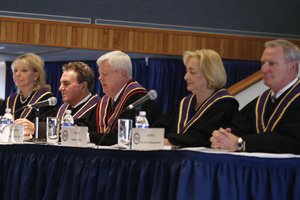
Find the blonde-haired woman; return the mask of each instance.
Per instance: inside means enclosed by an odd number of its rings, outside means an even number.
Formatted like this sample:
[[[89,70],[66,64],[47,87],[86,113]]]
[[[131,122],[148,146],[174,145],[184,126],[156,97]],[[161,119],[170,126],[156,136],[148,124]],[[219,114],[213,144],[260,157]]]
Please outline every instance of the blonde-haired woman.
[[[193,93],[181,99],[179,105],[161,117],[154,125],[154,127],[164,127],[166,134],[165,145],[174,145],[182,147],[190,147],[197,146],[210,147],[210,143],[209,139],[213,130],[220,127],[229,125],[233,117],[238,110],[238,102],[229,94],[227,90],[223,89],[227,79],[226,74],[220,55],[213,50],[207,49],[191,51],[184,52],[183,59],[186,68],[186,73],[184,77],[187,83],[187,90]]]
[[[13,61],[12,66],[13,78],[17,91],[13,93],[7,98],[6,103],[6,108],[11,108],[11,111],[15,120],[14,124],[23,124],[26,131],[25,131],[24,135],[31,135],[34,130],[34,123],[30,123],[35,121],[35,110],[32,108],[27,108],[23,109],[21,108],[27,105],[36,103],[40,101],[46,100],[53,96],[48,85],[46,85],[45,80],[44,62],[41,57],[33,53],[26,53],[19,56]],[[40,121],[45,121],[47,116],[55,116],[56,111],[57,111],[56,107],[45,106],[39,109]]]

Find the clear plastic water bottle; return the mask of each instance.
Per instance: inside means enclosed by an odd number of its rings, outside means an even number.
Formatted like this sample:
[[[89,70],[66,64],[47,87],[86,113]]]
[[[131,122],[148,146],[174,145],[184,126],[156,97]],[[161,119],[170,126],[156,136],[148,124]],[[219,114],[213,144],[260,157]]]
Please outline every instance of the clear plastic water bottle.
[[[62,126],[74,126],[74,120],[72,115],[71,114],[71,110],[66,110],[66,112],[62,122]]]
[[[149,123],[146,117],[146,112],[144,111],[140,111],[138,116],[136,116],[136,119],[135,124],[136,128],[147,128],[149,127]]]
[[[12,125],[13,123],[13,117],[11,113],[11,109],[10,108],[6,108],[5,111],[5,113],[3,117],[2,118],[2,124],[5,125]]]

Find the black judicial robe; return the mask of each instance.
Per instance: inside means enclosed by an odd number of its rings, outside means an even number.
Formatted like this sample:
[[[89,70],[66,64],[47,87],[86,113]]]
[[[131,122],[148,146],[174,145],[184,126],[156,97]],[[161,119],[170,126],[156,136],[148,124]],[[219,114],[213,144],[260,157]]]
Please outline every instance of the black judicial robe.
[[[77,125],[82,126],[87,126],[89,130],[89,131],[94,130],[96,126],[93,122],[95,120],[96,116],[96,106],[98,102],[99,102],[101,98],[96,94],[97,95],[93,95],[84,102],[76,107],[77,108],[72,108],[69,104],[63,103],[65,104],[61,105],[57,113],[57,118],[61,121],[67,109],[71,110],[73,112],[71,113],[74,119],[74,123]]]
[[[95,119],[95,107],[97,104],[98,101],[99,103],[100,97],[97,95],[92,95],[89,99],[76,107],[77,108],[72,108],[69,104],[65,103],[62,104],[56,111],[54,117],[58,118],[60,124],[67,109],[69,109],[72,111],[72,115],[74,119],[74,123],[79,126],[87,126],[88,122],[92,120],[90,119]],[[46,138],[46,122],[43,122],[39,123],[39,138],[42,139]]]
[[[165,114],[154,123],[153,127],[160,127],[165,128],[165,137],[174,145],[182,147],[210,147],[210,143],[209,139],[213,131],[222,127],[228,127],[231,123],[231,121],[236,113],[238,112],[238,108],[239,104],[226,90],[223,89],[218,91],[206,100],[200,107],[197,111],[194,108],[196,103],[196,99],[194,95],[190,95],[186,97],[191,96],[190,105],[189,107],[183,108],[182,103],[185,99],[182,100],[180,104],[175,107]],[[182,122],[182,117],[187,114],[189,115],[186,120],[186,124],[179,125],[181,120]]]
[[[43,88],[39,90],[32,93],[30,98],[28,98],[26,102],[22,103],[20,100],[20,95],[17,93],[13,93],[7,98],[6,102],[6,106],[7,108],[11,108],[11,111],[15,120],[19,118],[25,118],[34,123],[35,121],[36,113],[35,115],[35,110],[32,108],[20,109],[24,106],[46,100],[54,96],[50,91],[50,90],[46,88]],[[41,107],[39,110],[39,120],[40,122],[44,122],[46,121],[46,117],[51,116],[55,116],[55,115],[57,111],[57,106],[44,106],[46,107]]]
[[[146,116],[148,120],[150,126],[156,118],[156,105],[154,101],[149,101],[144,104],[137,110],[133,109],[128,111],[123,110],[129,105],[141,98],[149,92],[134,80],[130,80],[126,85],[115,103],[111,106],[112,99],[104,95],[101,100],[97,106],[97,113],[96,120],[94,120],[90,123],[98,124],[96,128],[90,132],[90,141],[98,145],[112,145],[117,143],[117,119],[129,119],[133,120],[133,128],[135,121],[135,116],[138,115],[139,110],[146,111]]]
[[[245,106],[236,116],[233,121],[232,133],[242,137],[246,142],[246,152],[258,152],[281,153],[291,153],[300,154],[300,80],[295,85],[290,88],[273,103],[272,103],[270,95],[271,91],[268,90]]]

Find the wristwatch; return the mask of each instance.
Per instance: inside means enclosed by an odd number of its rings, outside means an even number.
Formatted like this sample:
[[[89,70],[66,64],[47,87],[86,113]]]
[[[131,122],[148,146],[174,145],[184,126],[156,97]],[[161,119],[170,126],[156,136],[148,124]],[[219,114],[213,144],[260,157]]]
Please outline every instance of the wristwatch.
[[[237,142],[236,145],[236,150],[240,152],[243,151],[245,151],[245,141],[240,137],[239,137]]]

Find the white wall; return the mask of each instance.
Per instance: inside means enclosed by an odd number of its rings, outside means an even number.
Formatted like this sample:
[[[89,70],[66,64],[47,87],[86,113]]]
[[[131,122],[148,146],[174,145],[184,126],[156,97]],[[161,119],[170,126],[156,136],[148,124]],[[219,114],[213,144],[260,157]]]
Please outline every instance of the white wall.
[[[264,85],[262,80],[260,81],[248,88],[244,90],[236,95],[235,96],[239,103],[240,104],[239,109],[243,108],[245,105],[258,96],[264,92],[268,87]]]
[[[238,101],[240,104],[239,109],[243,108],[245,105],[268,89],[268,87],[264,85],[262,80],[258,82],[245,90],[241,92],[236,95],[235,96],[235,97]],[[300,77],[300,68],[298,72],[298,77]]]
[[[0,98],[3,99],[5,98],[5,93],[6,77],[6,67],[5,62],[0,61]]]

